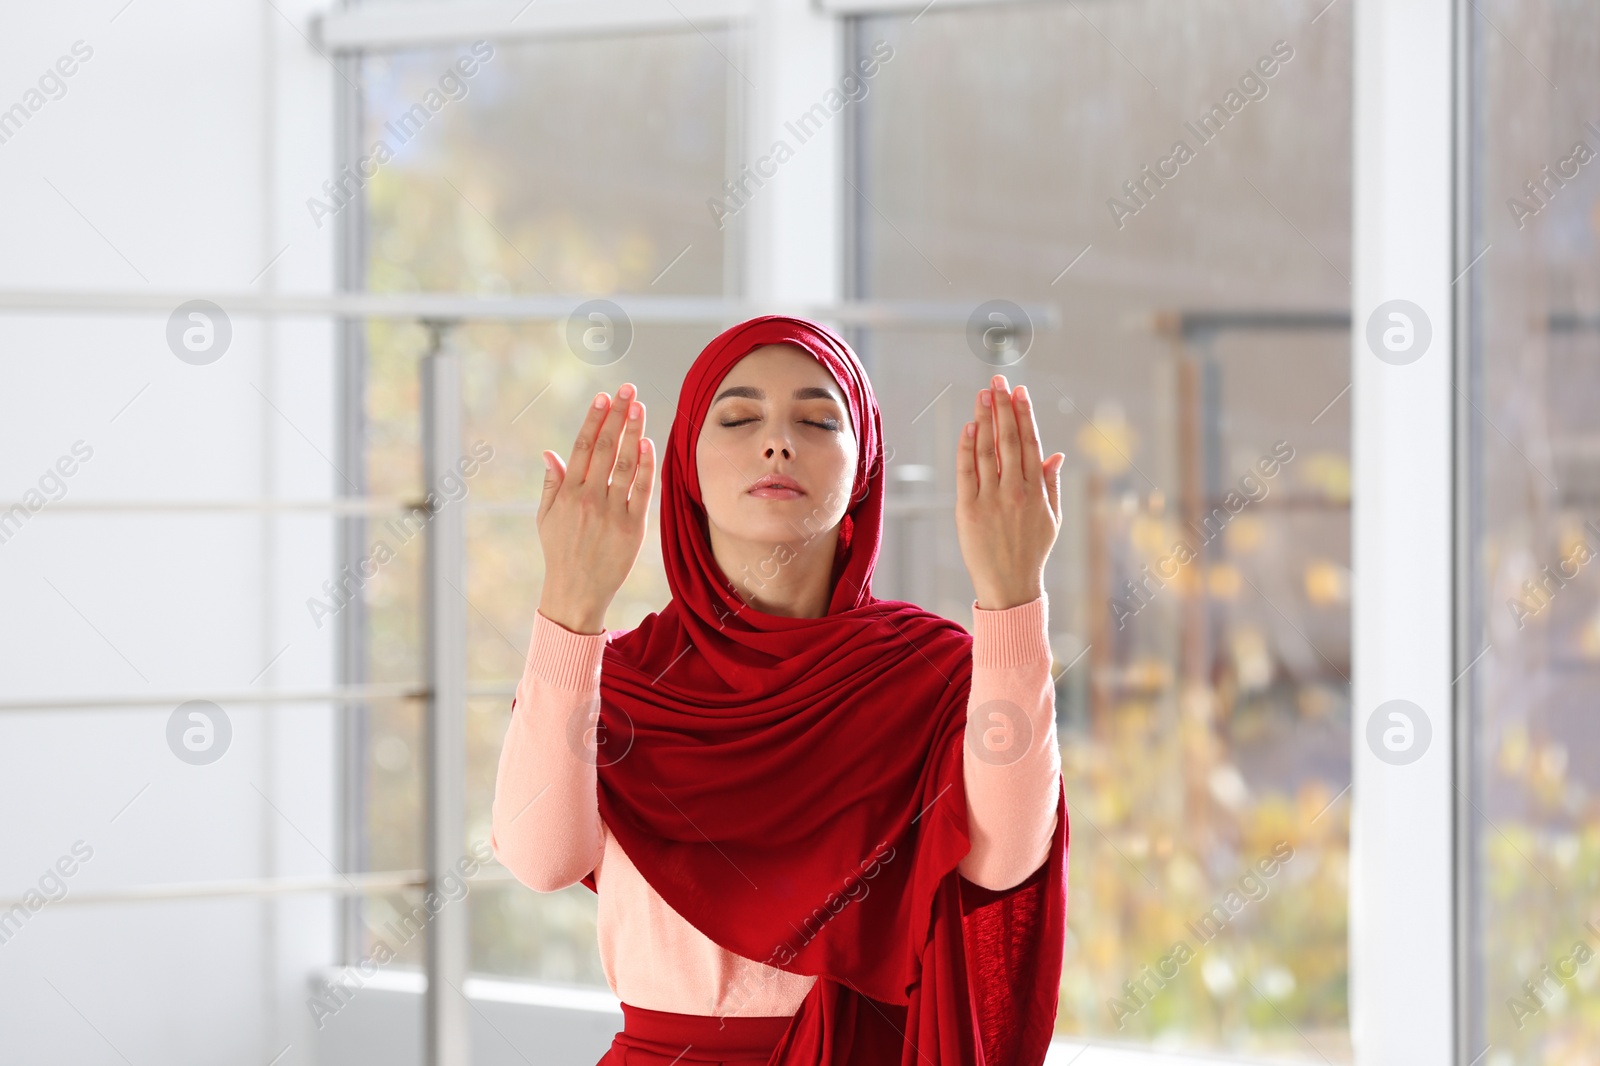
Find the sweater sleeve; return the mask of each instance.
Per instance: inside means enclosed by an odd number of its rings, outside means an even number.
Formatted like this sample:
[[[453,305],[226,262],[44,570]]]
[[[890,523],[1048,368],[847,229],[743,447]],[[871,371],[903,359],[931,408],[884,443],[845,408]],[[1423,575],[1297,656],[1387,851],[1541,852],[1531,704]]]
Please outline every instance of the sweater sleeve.
[[[1022,882],[1047,859],[1057,820],[1058,779],[1061,771],[1045,596],[1005,610],[981,610],[974,601],[973,664],[966,736],[963,748],[971,849],[958,866],[962,876],[987,889],[1004,890]]]
[[[595,728],[599,706],[602,653],[609,634],[576,634],[536,612],[529,651],[513,702],[511,718],[499,759],[492,806],[491,843],[494,855],[520,882],[539,892],[554,892],[577,882],[598,865],[604,840],[598,806],[596,761],[587,734]]]

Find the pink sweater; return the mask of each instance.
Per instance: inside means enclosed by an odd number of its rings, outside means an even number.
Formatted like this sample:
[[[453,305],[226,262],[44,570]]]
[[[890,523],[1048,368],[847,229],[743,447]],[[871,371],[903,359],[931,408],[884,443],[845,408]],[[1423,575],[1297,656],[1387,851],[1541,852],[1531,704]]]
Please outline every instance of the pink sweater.
[[[670,908],[635,868],[598,815],[597,767],[569,747],[565,732],[570,716],[598,700],[605,634],[577,634],[536,613],[530,647],[499,761],[492,810],[491,841],[495,856],[520,882],[541,893],[570,887],[593,870],[598,888],[598,947],[609,986],[622,1002],[654,1010],[711,1016],[793,1016],[816,978],[779,970],[722,949]],[[1005,610],[973,609],[973,666],[968,715],[992,700],[1009,701],[1025,713],[1033,739],[1025,753],[981,758],[973,754],[972,738],[987,734],[995,739],[987,747],[1005,751],[1005,737],[1025,735],[1023,724],[992,714],[969,730],[963,768],[972,846],[958,868],[963,877],[985,888],[1002,889],[1020,883],[1046,860],[1056,826],[1060,757],[1056,731],[1045,597]]]

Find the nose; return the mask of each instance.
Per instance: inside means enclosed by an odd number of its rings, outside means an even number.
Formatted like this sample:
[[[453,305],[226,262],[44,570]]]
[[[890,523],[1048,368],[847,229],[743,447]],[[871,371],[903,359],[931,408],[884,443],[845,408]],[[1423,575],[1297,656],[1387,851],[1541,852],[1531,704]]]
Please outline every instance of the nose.
[[[764,452],[766,458],[771,459],[775,454],[781,453],[784,459],[793,459],[792,446],[785,433],[778,431],[775,426],[769,437]]]

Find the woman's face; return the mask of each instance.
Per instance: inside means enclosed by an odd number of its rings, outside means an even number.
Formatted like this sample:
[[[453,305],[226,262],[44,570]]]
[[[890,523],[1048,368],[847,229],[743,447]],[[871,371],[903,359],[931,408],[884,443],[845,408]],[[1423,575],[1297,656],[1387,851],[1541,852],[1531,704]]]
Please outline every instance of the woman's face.
[[[696,459],[702,499],[710,525],[727,538],[764,544],[804,542],[835,527],[847,511],[859,452],[843,394],[828,370],[814,356],[792,345],[776,344],[757,348],[733,365],[718,385],[697,442]],[[798,494],[757,488],[761,478],[768,474],[783,475],[799,486]]]

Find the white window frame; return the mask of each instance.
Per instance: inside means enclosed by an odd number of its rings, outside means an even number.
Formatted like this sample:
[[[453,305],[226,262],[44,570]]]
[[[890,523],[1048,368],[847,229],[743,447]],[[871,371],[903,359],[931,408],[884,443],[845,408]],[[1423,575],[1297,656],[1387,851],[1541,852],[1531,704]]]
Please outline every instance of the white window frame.
[[[1467,1062],[1455,1040],[1454,760],[1453,509],[1454,280],[1465,261],[1456,247],[1455,76],[1457,0],[1354,0],[1352,280],[1352,742],[1350,940],[1350,1025],[1356,1063],[1438,1066]],[[1421,306],[1433,327],[1430,348],[1406,366],[1383,362],[1368,348],[1366,323],[1380,303],[1402,298]],[[1367,724],[1381,704],[1398,698],[1421,706],[1433,728],[1430,746],[1417,762],[1396,766],[1379,759],[1367,742]]]
[[[1453,645],[1453,397],[1457,278],[1472,252],[1457,246],[1457,112],[1464,98],[1456,82],[1463,0],[1347,0],[1354,6],[1351,392],[1352,416],[1352,736],[1350,939],[1350,1027],[1357,1066],[1465,1066],[1473,1052],[1457,1044],[1454,681],[1459,656]],[[545,0],[385,4],[329,12],[316,21],[314,38],[330,53],[389,50],[487,38],[497,40],[731,26],[738,27],[730,72],[739,136],[730,143],[730,172],[775,137],[783,116],[801,112],[845,72],[844,19],[861,15],[926,9],[927,0]],[[739,265],[728,285],[749,300],[831,303],[845,298],[844,123],[833,123],[740,215],[729,260]],[[1420,360],[1400,367],[1381,361],[1367,348],[1365,322],[1377,305],[1398,297],[1420,305],[1432,324],[1431,348]],[[1366,742],[1366,724],[1378,706],[1396,698],[1422,707],[1433,728],[1429,751],[1416,763],[1396,767],[1377,758]],[[1131,1048],[1057,1041],[1049,1061],[1097,1066],[1217,1062]],[[951,5],[1021,0],[943,0]]]

